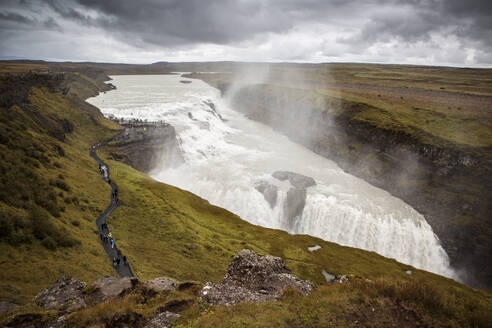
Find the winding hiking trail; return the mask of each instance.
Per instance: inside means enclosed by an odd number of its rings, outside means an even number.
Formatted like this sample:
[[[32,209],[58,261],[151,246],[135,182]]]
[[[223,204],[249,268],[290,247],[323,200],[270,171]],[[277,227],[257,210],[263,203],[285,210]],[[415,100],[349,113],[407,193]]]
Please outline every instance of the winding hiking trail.
[[[102,176],[104,181],[110,184],[112,190],[111,195],[111,201],[109,206],[99,217],[96,221],[102,244],[112,264],[114,259],[120,259],[120,263],[115,267],[113,266],[121,278],[122,277],[133,277],[135,276],[129,262],[124,263],[123,259],[124,255],[117,247],[115,240],[113,248],[110,241],[107,237],[110,232],[109,227],[107,224],[107,219],[112,212],[119,206],[124,205],[118,199],[118,188],[115,182],[110,179],[110,173],[109,168],[97,155],[96,150],[112,141],[125,138],[125,136],[119,135],[121,136],[114,137],[93,145],[90,150],[90,156],[94,158],[103,169]]]

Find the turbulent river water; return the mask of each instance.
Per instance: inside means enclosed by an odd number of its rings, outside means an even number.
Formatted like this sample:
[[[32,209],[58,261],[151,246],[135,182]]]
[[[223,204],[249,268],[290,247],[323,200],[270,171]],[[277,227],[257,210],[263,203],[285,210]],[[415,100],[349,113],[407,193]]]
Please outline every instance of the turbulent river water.
[[[198,80],[184,84],[180,75],[149,75],[145,76],[113,76],[113,83],[118,89],[87,100],[107,115],[112,114],[120,118],[133,118],[166,121],[175,127],[185,162],[177,167],[167,162],[160,163],[150,174],[155,179],[190,191],[210,201],[237,214],[247,221],[266,227],[281,229],[297,234],[307,234],[340,244],[369,250],[428,271],[454,278],[455,274],[449,266],[449,260],[437,237],[423,216],[406,203],[356,177],[346,173],[332,161],[320,156],[297,144],[267,126],[251,120],[231,108],[221,97],[219,91]],[[290,183],[272,178],[272,173],[279,170],[295,172],[314,178],[317,184],[307,188],[306,204],[301,216],[297,217],[294,224],[285,219],[284,204]],[[278,187],[277,203],[273,208],[255,187],[259,181],[265,181]]]

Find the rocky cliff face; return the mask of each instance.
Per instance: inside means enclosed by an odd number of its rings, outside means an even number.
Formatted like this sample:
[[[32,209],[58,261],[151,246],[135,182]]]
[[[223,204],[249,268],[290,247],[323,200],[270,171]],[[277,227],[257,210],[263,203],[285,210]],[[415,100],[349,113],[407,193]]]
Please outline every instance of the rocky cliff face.
[[[168,124],[122,124],[125,128],[124,134],[128,137],[116,143],[116,151],[112,153],[113,158],[123,162],[142,172],[148,172],[154,167],[156,163],[165,163],[170,166],[177,165],[183,161],[177,141],[174,127]]]
[[[492,236],[490,230],[492,207],[490,197],[492,193],[491,150],[452,145],[446,146],[445,142],[433,144],[421,142],[411,135],[392,130],[385,130],[354,118],[357,113],[370,106],[366,104],[344,101],[329,103],[310,98],[309,94],[301,96],[287,92],[280,87],[272,87],[261,85],[251,85],[236,91],[231,99],[234,109],[244,113],[250,118],[269,125],[319,154],[336,161],[341,168],[383,189],[404,200],[424,215],[440,239],[451,260],[451,264],[461,272],[467,272],[462,278],[471,285],[488,289],[492,288]],[[228,84],[218,85],[223,93],[227,93]]]

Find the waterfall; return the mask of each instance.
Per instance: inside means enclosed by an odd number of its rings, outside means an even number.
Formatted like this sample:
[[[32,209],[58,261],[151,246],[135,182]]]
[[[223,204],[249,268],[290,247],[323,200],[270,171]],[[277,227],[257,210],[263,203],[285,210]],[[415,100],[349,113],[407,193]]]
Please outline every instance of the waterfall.
[[[324,158],[297,144],[263,124],[252,121],[231,108],[221,99],[219,91],[198,80],[188,84],[179,83],[180,76],[166,75],[162,76],[114,76],[112,82],[118,89],[88,100],[106,114],[118,117],[157,120],[164,120],[174,126],[179,137],[185,163],[177,168],[164,161],[150,172],[151,176],[158,180],[190,191],[238,215],[249,222],[271,228],[282,229],[295,234],[307,234],[344,245],[369,250],[419,268],[450,277],[455,277],[447,255],[424,217],[406,203],[383,190],[343,171],[331,160]],[[313,178],[317,184],[305,188],[305,204],[300,214],[290,221],[286,220],[287,194],[293,187],[289,181],[282,181],[272,176],[274,171],[289,171]],[[261,192],[255,188],[260,183],[269,186],[275,199],[274,207]]]

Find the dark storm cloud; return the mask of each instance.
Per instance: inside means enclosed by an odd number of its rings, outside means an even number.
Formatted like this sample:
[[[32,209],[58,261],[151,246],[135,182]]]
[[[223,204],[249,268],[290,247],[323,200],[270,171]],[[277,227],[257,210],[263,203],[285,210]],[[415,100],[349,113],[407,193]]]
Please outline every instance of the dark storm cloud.
[[[80,8],[76,9],[74,8],[74,4],[68,1],[48,0],[44,0],[53,10],[66,19],[71,19],[76,21],[87,25],[91,24],[91,19],[80,11]]]
[[[25,0],[2,0],[0,7],[0,26],[2,29],[15,29],[21,26],[22,29],[26,29],[26,26],[30,26],[33,29],[43,28],[52,29],[59,29],[60,27],[53,17],[45,16],[37,14],[35,8],[33,8],[33,2]]]
[[[279,15],[274,19],[265,4],[259,1],[244,1],[214,0],[209,1],[197,0],[182,1],[178,0],[156,1],[131,1],[109,0],[105,1],[77,0],[76,8],[69,8],[68,2],[55,1],[47,1],[50,6],[63,16],[79,20],[85,19],[78,10],[91,9],[104,15],[90,19],[91,24],[102,27],[130,38],[135,36],[143,41],[165,46],[198,42],[205,42],[222,44],[244,40],[262,32],[281,32],[291,29],[295,23],[288,15]]]
[[[0,46],[4,46],[8,39],[13,35],[19,32],[27,33],[32,30],[60,30],[60,27],[56,21],[51,17],[39,19],[26,16],[13,12],[4,12],[0,11]]]
[[[9,12],[0,12],[0,21],[7,22],[12,22],[26,24],[32,24],[33,20],[27,17],[17,13]]]
[[[33,33],[44,31],[60,31],[58,35],[50,34],[53,42],[62,42],[68,38],[94,40],[111,39],[116,43],[144,51],[167,51],[178,53],[184,49],[197,49],[197,57],[201,51],[224,54],[234,48],[234,57],[241,53],[255,54],[244,50],[260,47],[276,60],[296,59],[313,60],[313,54],[321,54],[319,58],[345,58],[351,54],[362,60],[386,60],[383,58],[407,58],[405,49],[419,47],[415,56],[421,58],[427,57],[442,58],[451,48],[460,54],[448,55],[449,59],[464,58],[469,62],[477,58],[490,64],[492,45],[492,0],[151,0],[0,0],[0,37],[8,34],[10,39],[28,39],[25,30],[31,28]],[[0,43],[8,46],[6,39]]]
[[[160,1],[150,0],[135,1],[131,0],[71,0],[67,1],[55,0],[45,0],[46,4],[59,14],[64,17],[109,30],[136,42],[139,40],[163,46],[170,46],[178,44],[187,44],[199,42],[206,43],[224,44],[235,43],[251,39],[260,34],[269,33],[286,33],[300,24],[315,22],[323,23],[341,15],[350,15],[354,10],[363,9],[382,1],[373,1],[337,0],[330,1],[318,0],[285,0],[281,1],[263,0],[239,0],[235,1],[227,0],[164,0]],[[90,9],[102,15],[98,17],[89,17],[82,13]]]
[[[488,0],[470,0],[466,1],[450,0],[442,3],[443,11],[447,12],[451,16],[464,22],[468,22],[468,24],[460,26],[456,31],[458,36],[463,37],[470,37],[476,40],[483,41],[492,47],[492,1]]]
[[[396,37],[412,42],[428,39],[431,32],[448,27],[448,33],[452,33],[462,38],[467,38],[489,44],[492,34],[492,1],[488,0],[361,0],[302,0],[269,1],[265,0],[205,0],[138,0],[44,0],[45,4],[65,19],[70,19],[80,23],[104,28],[129,40],[166,46],[199,42],[206,43],[226,44],[250,39],[259,34],[266,33],[285,33],[294,28],[299,24],[314,22],[323,23],[342,16],[361,19],[362,28],[357,38],[346,39],[347,42],[373,42]],[[8,12],[1,15],[0,20],[15,20],[19,22],[29,23],[29,18],[17,13]],[[37,2],[25,0],[16,2],[22,7],[29,8]],[[102,15],[88,15],[86,10],[91,10]],[[11,4],[17,1],[7,0]]]
[[[45,0],[46,4],[63,17],[87,25],[97,26],[116,34],[125,41],[144,46],[150,44],[167,47],[178,45],[200,43],[229,44],[251,39],[258,35],[269,33],[287,33],[300,24],[313,23],[322,24],[341,17],[359,19],[361,26],[359,33],[342,41],[360,46],[360,42],[367,45],[380,41],[385,43],[395,37],[407,42],[428,41],[432,32],[439,31],[470,41],[479,42],[486,48],[491,44],[492,36],[492,0],[359,0],[306,0],[302,1],[290,0],[279,1],[257,0],[208,0],[165,0],[161,1],[151,0],[71,0],[67,1],[55,0]],[[102,15],[87,16],[87,9]]]
[[[429,39],[431,33],[442,31],[446,34],[452,35],[472,41],[480,42],[485,47],[491,46],[492,36],[492,1],[488,0],[411,0],[407,1],[399,1],[399,5],[388,8],[383,8],[381,12],[375,13],[363,27],[357,38],[347,41],[362,41],[366,42],[385,41],[394,37],[410,42],[414,42]]]

